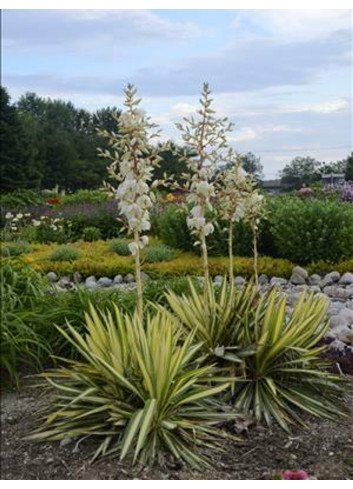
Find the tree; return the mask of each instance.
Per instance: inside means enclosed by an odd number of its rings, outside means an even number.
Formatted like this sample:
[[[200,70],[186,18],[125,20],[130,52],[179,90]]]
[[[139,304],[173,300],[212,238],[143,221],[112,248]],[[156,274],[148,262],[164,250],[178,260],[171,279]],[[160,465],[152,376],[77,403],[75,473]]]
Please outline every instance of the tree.
[[[164,175],[167,178],[173,176],[173,180],[181,185],[184,181],[181,175],[187,171],[187,167],[186,162],[182,160],[182,156],[186,154],[190,156],[196,155],[190,151],[186,148],[180,147],[171,141],[164,144],[158,144],[157,151],[161,159],[160,163],[158,167],[154,168],[154,173],[153,175],[154,179],[160,180],[164,178]]]
[[[251,175],[258,181],[262,179],[263,177],[263,166],[260,162],[260,157],[258,157],[254,154],[252,152],[248,152],[248,153],[238,155],[239,162],[240,162],[244,170]]]
[[[348,181],[353,181],[353,151],[346,159],[346,163],[345,180]]]
[[[289,189],[298,189],[304,184],[309,185],[321,179],[320,171],[320,167],[321,163],[313,158],[308,156],[306,157],[302,157],[298,156],[292,160],[290,164],[286,165],[282,171],[281,175],[281,179],[282,183]]]
[[[0,187],[1,191],[14,190],[18,188],[29,188],[38,187],[42,178],[40,167],[35,160],[32,146],[32,142],[25,130],[25,126],[18,113],[15,106],[11,104],[9,95],[7,91],[4,87],[0,87],[0,162],[1,182]]]

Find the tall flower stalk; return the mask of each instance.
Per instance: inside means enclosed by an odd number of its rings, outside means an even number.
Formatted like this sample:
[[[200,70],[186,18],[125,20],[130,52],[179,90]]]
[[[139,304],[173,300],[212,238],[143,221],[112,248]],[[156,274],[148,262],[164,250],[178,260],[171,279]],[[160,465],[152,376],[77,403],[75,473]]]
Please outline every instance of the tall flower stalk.
[[[245,204],[245,221],[249,223],[251,229],[253,246],[254,272],[255,283],[258,287],[258,255],[257,242],[260,219],[265,217],[265,211],[264,204],[265,202],[264,195],[260,194],[259,190],[255,188],[253,182],[253,187],[250,192],[246,195]]]
[[[135,260],[135,270],[137,297],[137,313],[142,323],[143,317],[143,296],[141,270],[141,250],[148,244],[148,238],[144,233],[150,229],[150,211],[154,197],[149,184],[152,178],[154,167],[158,166],[160,158],[157,153],[157,148],[153,149],[150,144],[151,139],[159,136],[156,125],[150,122],[150,118],[139,108],[140,100],[136,96],[137,90],[133,85],[129,84],[124,92],[126,97],[124,104],[126,108],[117,119],[117,133],[104,130],[98,130],[99,134],[107,139],[112,150],[99,150],[100,156],[109,159],[111,163],[108,167],[108,173],[110,178],[119,182],[118,186],[108,185],[109,189],[113,192],[118,201],[118,205],[120,213],[126,222],[128,233],[134,239],[128,246]]]
[[[188,192],[187,201],[191,205],[190,214],[187,220],[187,225],[196,239],[195,245],[199,245],[202,251],[204,275],[207,287],[210,281],[207,246],[206,237],[214,232],[214,226],[206,216],[207,211],[213,211],[212,199],[215,195],[215,186],[213,181],[218,164],[223,161],[227,161],[228,147],[226,136],[232,127],[227,118],[218,118],[214,117],[215,112],[211,107],[212,101],[208,84],[204,82],[197,119],[192,116],[184,118],[184,122],[176,124],[188,151],[181,159],[186,162],[188,173],[183,175],[186,182],[185,187]]]
[[[251,187],[251,181],[242,168],[241,164],[236,157],[235,164],[220,173],[217,180],[217,198],[220,217],[227,223],[228,241],[229,269],[229,278],[231,283],[234,282],[233,237],[235,223],[244,218],[245,214],[245,207],[246,197]]]

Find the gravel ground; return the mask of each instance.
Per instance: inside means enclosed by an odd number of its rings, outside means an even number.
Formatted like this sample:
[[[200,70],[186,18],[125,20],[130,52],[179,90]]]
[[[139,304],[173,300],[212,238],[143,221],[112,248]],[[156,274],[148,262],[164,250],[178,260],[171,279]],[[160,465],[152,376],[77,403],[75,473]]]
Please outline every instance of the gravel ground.
[[[90,455],[94,447],[93,440],[61,442],[34,442],[21,439],[38,425],[38,411],[47,403],[48,393],[43,390],[34,390],[25,384],[20,390],[13,392],[3,392],[1,406],[1,479],[7,480],[54,479],[90,480],[113,479],[177,479],[181,480],[200,479],[221,479],[242,480],[271,479],[284,469],[299,468],[307,470],[311,476],[321,479],[353,480],[353,397],[347,395],[347,405],[352,415],[343,423],[339,424],[324,420],[308,419],[309,430],[296,427],[290,435],[275,427],[270,431],[266,428],[259,426],[250,428],[240,442],[224,442],[224,453],[211,455],[215,466],[211,469],[199,471],[181,464],[169,463],[163,468],[144,469],[137,466],[132,468],[127,464],[114,459],[103,459],[90,464]]]

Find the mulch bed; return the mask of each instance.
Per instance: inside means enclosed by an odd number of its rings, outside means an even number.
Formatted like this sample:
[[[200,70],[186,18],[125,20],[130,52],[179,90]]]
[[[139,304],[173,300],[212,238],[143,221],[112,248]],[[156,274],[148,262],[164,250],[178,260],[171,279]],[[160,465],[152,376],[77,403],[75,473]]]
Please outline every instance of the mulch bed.
[[[144,468],[137,466],[132,467],[115,459],[103,459],[90,463],[91,455],[95,445],[92,439],[87,439],[80,442],[73,440],[66,442],[35,442],[22,439],[38,424],[38,410],[47,402],[48,392],[32,389],[27,385],[23,385],[20,390],[12,392],[3,392],[1,406],[2,419],[1,428],[1,480],[27,480],[31,479],[50,480],[70,479],[74,480],[127,479],[177,479],[182,480],[207,479],[255,480],[273,478],[284,469],[297,468],[307,470],[310,475],[322,479],[353,480],[353,397],[347,395],[347,405],[352,415],[347,421],[338,424],[330,421],[313,419],[308,420],[309,429],[295,427],[289,435],[275,426],[270,430],[261,426],[250,427],[240,442],[224,442],[225,453],[218,454],[212,453],[213,468],[199,471],[179,463],[167,463],[164,468]]]

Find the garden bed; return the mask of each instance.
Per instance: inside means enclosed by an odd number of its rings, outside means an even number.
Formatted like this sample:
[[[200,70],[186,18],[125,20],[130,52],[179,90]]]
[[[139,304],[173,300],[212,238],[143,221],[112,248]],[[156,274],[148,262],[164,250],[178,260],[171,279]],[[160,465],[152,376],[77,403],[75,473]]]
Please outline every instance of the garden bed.
[[[78,444],[76,439],[68,443],[52,442],[34,442],[21,439],[38,424],[38,411],[47,401],[47,391],[35,391],[27,385],[17,392],[3,392],[1,409],[2,413],[1,475],[4,480],[61,479],[91,480],[104,479],[221,479],[249,480],[254,479],[272,479],[284,469],[293,468],[300,468],[305,470],[312,476],[322,479],[353,479],[353,426],[350,418],[340,425],[330,421],[311,419],[307,421],[311,429],[295,428],[290,435],[275,427],[270,431],[262,426],[250,427],[248,433],[243,435],[240,442],[224,442],[225,453],[220,454],[212,453],[213,468],[198,470],[180,464],[170,463],[164,468],[151,468],[132,467],[115,459],[103,459],[90,464],[90,457],[94,446],[89,439]],[[353,415],[353,397],[347,397],[347,403]]]

